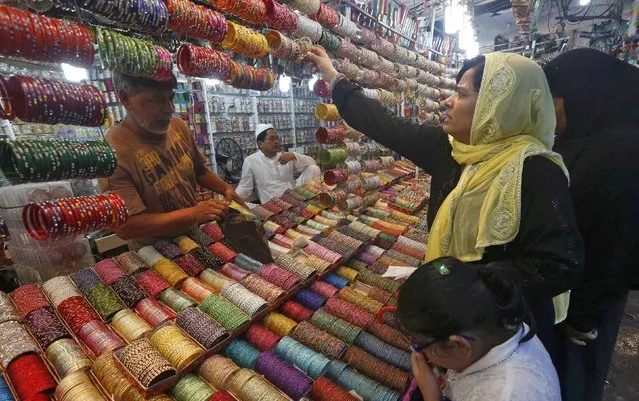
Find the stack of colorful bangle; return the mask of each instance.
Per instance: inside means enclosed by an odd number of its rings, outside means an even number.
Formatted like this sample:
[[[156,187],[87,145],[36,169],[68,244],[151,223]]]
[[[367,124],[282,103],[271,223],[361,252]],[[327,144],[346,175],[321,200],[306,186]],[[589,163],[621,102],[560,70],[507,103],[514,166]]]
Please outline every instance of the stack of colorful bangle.
[[[42,240],[85,233],[101,229],[116,229],[128,220],[128,213],[123,199],[115,193],[107,193],[93,196],[62,199],[33,203],[25,207],[22,212],[22,221],[29,235],[36,240]]]
[[[265,68],[257,68],[232,61],[232,72],[228,82],[230,82],[233,87],[244,89],[251,89],[261,91],[265,91],[271,89],[273,86],[275,79],[273,72],[269,69]]]
[[[257,25],[265,22],[266,18],[266,6],[262,0],[211,0],[219,9],[226,13],[229,13],[238,17],[243,20],[255,25]]]
[[[319,10],[321,4],[320,0],[293,0],[289,2],[288,1],[288,5],[294,9],[302,12],[308,15],[316,14]]]
[[[315,113],[316,118],[325,121],[337,121],[341,119],[339,112],[335,104],[321,103],[316,106]]]
[[[172,70],[173,68],[172,57],[168,50],[146,41],[132,38],[113,32],[103,29],[97,29],[97,35],[98,49],[100,54],[101,60],[105,67],[113,71],[119,72],[130,75],[148,77],[157,80],[169,80],[173,78]]]
[[[282,31],[290,33],[294,32],[297,28],[297,15],[291,11],[288,7],[273,0],[265,0],[264,3],[266,7],[266,17],[267,15],[266,23],[270,26]]]
[[[310,38],[314,42],[319,41],[322,35],[322,27],[319,23],[308,18],[302,15],[298,15],[298,20],[297,29],[293,32],[294,36],[299,38],[306,37]]]
[[[221,14],[209,8],[197,5],[187,0],[167,0],[166,3],[170,16],[168,25],[168,29],[191,37],[205,39],[214,42],[221,42],[226,35],[227,25],[225,17]]]
[[[357,38],[357,41],[367,46],[371,46],[375,42],[377,38],[376,34],[372,31],[368,29],[364,28],[360,28],[360,30],[359,34]]]
[[[394,52],[394,45],[390,42],[383,38],[378,36],[376,41],[372,45],[373,50],[377,52],[381,56],[389,58],[393,56]]]
[[[292,60],[294,61],[299,59],[302,52],[299,45],[297,43],[276,30],[270,30],[265,34],[269,47],[269,53],[275,57],[286,60]]]
[[[95,35],[91,30],[82,25],[43,16],[29,12],[5,6],[0,6],[0,55],[47,62],[64,62],[87,67],[92,66],[94,57],[94,47]]]
[[[228,21],[227,24],[227,32],[222,42],[222,46],[226,49],[255,58],[260,58],[267,54],[269,49],[268,43],[266,39],[262,34],[235,23]]]
[[[332,95],[332,91],[328,82],[320,79],[321,80],[317,80],[313,86],[313,91],[318,97],[325,98],[330,98]]]
[[[89,10],[94,13],[105,17],[111,20],[126,24],[131,28],[138,31],[143,31],[155,33],[162,33],[166,28],[169,18],[169,14],[165,5],[161,0],[131,0],[112,2],[114,1],[104,1],[80,0],[75,4],[80,7]]]
[[[0,95],[9,99],[9,115],[4,114],[9,118],[14,115],[25,122],[53,124],[65,124],[87,126],[101,126],[106,118],[106,101],[102,93],[97,87],[90,85],[78,85],[50,79],[29,77],[21,75],[15,75],[7,79],[3,79],[1,91]]]
[[[75,141],[17,139],[19,140],[0,142],[0,170],[13,185],[28,182],[38,182],[64,180],[72,178],[79,178],[90,179],[100,177],[107,177],[115,173],[116,161],[116,155],[114,150],[106,141]]]
[[[181,73],[190,76],[218,78],[216,79],[225,80],[229,79],[232,69],[232,62],[229,56],[225,53],[220,52],[192,45],[181,45],[178,49],[176,58],[178,67]]]
[[[340,57],[350,59],[355,59],[357,54],[358,50],[357,46],[353,44],[350,40],[346,39],[342,39],[337,50],[337,56]]]
[[[339,23],[333,29],[334,31],[342,36],[351,38],[356,39],[359,35],[359,29],[357,25],[349,18],[341,14],[338,14],[339,18]]]
[[[340,16],[334,9],[324,3],[320,3],[320,6],[318,12],[312,15],[309,15],[310,18],[318,22],[322,25],[328,28],[335,28],[339,24],[339,20]]]
[[[327,52],[333,52],[337,51],[340,45],[340,39],[336,36],[326,29],[323,29],[322,35],[318,43],[320,45],[324,47]]]

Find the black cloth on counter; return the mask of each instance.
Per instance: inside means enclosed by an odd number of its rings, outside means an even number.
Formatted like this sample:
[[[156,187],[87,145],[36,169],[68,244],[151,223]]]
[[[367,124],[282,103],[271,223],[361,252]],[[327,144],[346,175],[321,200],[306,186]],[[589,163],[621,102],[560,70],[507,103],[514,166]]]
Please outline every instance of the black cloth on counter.
[[[579,282],[584,256],[583,244],[577,228],[566,178],[561,169],[551,161],[541,156],[534,156],[525,160],[522,181],[521,221],[518,235],[512,242],[505,245],[488,247],[484,253],[481,263],[509,270],[520,279],[526,298],[531,305],[543,303],[572,288]],[[359,86],[346,80],[340,80],[333,89],[333,99],[341,116],[350,126],[415,163],[432,177],[430,202],[427,219],[430,227],[440,206],[459,180],[463,168],[452,158],[452,146],[442,128],[412,123],[407,119],[396,117],[377,101],[364,96]]]

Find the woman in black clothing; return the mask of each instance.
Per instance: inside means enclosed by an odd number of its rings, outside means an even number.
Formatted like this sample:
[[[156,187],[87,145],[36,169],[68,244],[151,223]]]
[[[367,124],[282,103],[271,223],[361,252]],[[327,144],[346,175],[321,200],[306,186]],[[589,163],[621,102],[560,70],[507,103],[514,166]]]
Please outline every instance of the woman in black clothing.
[[[349,125],[412,161],[432,176],[431,199],[427,218],[430,228],[427,257],[431,260],[439,256],[454,256],[464,261],[479,263],[508,271],[521,282],[527,300],[534,310],[542,341],[549,347],[555,317],[552,299],[573,287],[578,281],[583,261],[582,242],[577,230],[568,188],[568,182],[560,158],[551,152],[555,123],[551,97],[541,69],[532,62],[520,56],[494,53],[471,60],[458,74],[457,93],[446,101],[449,111],[443,128],[414,124],[406,119],[395,117],[378,102],[364,96],[359,86],[347,80],[335,70],[323,48],[315,47],[309,57],[316,64],[324,79],[333,85],[333,99],[342,117]]]
[[[639,163],[639,113],[635,110],[639,102],[639,70],[613,57],[592,49],[578,49],[559,56],[544,68],[556,106],[558,123],[555,150],[562,155],[571,175],[571,192],[578,226],[584,241],[586,260],[582,281],[572,292],[567,320],[564,325],[567,341],[556,355],[564,400],[601,400],[605,382],[629,289],[639,282],[639,201]]]

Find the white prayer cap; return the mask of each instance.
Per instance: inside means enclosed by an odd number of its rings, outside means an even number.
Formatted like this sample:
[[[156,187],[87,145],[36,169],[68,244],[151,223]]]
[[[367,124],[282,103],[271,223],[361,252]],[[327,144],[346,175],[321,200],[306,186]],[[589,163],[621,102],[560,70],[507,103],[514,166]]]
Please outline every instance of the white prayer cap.
[[[270,129],[274,129],[274,126],[271,124],[258,124],[255,131],[255,135],[256,137],[263,132]]]

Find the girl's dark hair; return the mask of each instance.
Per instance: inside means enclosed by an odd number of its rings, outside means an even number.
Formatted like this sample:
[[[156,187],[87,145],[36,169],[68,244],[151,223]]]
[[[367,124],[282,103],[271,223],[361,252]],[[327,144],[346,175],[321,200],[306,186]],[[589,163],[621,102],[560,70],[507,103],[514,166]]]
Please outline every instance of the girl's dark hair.
[[[639,114],[635,110],[639,100],[639,69],[595,49],[582,48],[570,51],[555,58],[543,68],[553,96],[563,98],[567,121],[567,127],[561,138],[574,138],[605,134],[605,127],[611,125],[629,125],[639,129]]]
[[[400,288],[396,315],[404,329],[410,333],[425,335],[439,341],[445,341],[452,335],[458,335],[472,330],[486,332],[493,328],[519,327],[524,321],[531,321],[530,332],[522,339],[523,343],[535,335],[535,326],[517,281],[505,270],[484,265],[470,265],[452,257],[443,257],[421,266],[408,279]],[[440,267],[443,263],[449,274],[442,274]]]
[[[485,63],[485,56],[481,55],[465,61],[462,67],[458,73],[456,77],[456,81],[458,84],[463,75],[469,70],[474,69],[475,71],[473,79],[473,86],[478,92],[480,89],[484,71]]]

